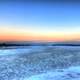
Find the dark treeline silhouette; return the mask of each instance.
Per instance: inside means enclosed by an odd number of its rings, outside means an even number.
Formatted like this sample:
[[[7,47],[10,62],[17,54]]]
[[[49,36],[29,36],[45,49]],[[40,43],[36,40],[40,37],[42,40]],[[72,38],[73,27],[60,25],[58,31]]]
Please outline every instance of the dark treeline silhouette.
[[[67,43],[0,43],[0,47],[4,47],[17,46],[80,46],[80,44]]]
[[[4,47],[13,46],[31,46],[31,45],[27,43],[28,44],[22,44],[12,43],[8,44],[10,43],[0,43],[0,47]]]
[[[52,46],[80,46],[80,44],[52,44]]]
[[[0,43],[0,47],[4,47],[15,46],[46,46],[48,44],[42,43]]]

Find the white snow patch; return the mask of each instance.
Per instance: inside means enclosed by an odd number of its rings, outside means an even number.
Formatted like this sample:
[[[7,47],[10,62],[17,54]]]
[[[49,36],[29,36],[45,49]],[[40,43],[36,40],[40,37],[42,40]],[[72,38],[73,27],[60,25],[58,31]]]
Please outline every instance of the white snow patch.
[[[67,69],[64,69],[60,71],[61,70],[57,70],[52,72],[48,72],[37,75],[31,76],[30,78],[26,78],[23,80],[80,80],[80,66],[76,66],[78,67],[71,67]]]

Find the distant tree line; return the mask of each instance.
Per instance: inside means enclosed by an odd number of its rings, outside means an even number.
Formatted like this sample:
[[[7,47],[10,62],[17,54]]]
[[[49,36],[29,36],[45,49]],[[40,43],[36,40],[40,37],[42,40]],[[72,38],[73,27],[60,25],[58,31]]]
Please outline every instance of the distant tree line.
[[[28,44],[22,44],[12,43],[8,44],[10,43],[0,43],[1,48],[2,47],[6,46],[4,47],[13,46],[30,46],[30,44],[26,43]]]
[[[54,43],[56,44],[52,43],[53,44],[45,43],[0,43],[0,47],[4,47],[15,46],[80,46],[80,44],[72,44],[68,43],[70,44],[64,43]]]

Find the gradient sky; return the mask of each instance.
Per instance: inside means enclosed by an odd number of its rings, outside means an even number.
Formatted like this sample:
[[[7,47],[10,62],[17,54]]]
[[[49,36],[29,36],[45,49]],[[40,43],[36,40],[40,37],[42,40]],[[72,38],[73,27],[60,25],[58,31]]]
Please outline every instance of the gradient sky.
[[[0,41],[58,41],[75,40],[80,40],[80,5],[77,3],[66,3],[56,2],[56,3],[54,2],[50,3],[40,2],[42,3],[37,2],[37,3],[35,2],[31,3],[33,2],[9,2],[11,3],[6,2],[2,2],[1,4],[0,2]]]

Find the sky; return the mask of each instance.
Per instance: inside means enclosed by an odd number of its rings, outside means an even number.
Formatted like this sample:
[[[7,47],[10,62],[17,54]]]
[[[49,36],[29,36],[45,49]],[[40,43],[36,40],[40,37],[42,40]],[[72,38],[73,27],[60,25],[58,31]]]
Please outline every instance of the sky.
[[[80,40],[80,7],[79,3],[68,2],[68,3],[60,2],[56,1],[58,2],[30,2],[25,1],[21,2],[17,1],[19,2],[14,1],[10,2],[5,2],[5,1],[0,3],[0,41],[73,41]]]

